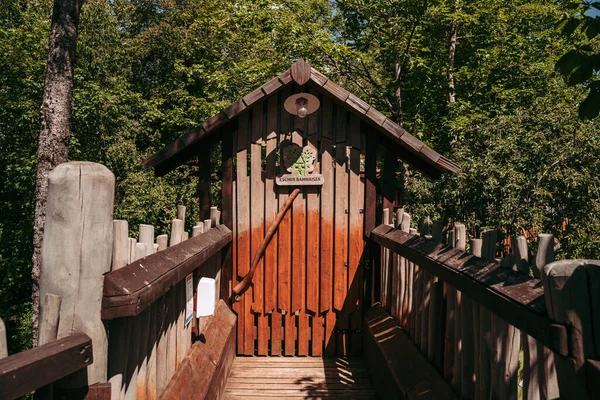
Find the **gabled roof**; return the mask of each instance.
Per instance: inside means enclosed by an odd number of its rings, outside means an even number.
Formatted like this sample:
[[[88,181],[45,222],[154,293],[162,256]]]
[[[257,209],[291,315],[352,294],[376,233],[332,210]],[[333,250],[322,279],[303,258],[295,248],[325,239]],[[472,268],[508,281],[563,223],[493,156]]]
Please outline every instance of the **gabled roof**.
[[[145,159],[142,163],[146,169],[154,168],[157,175],[162,175],[177,167],[196,155],[192,150],[196,148],[216,131],[248,109],[279,91],[284,87],[295,83],[301,86],[308,83],[356,115],[399,146],[399,156],[431,177],[436,178],[443,172],[460,172],[460,167],[450,160],[444,157],[407,132],[400,126],[359,98],[335,83],[300,59],[284,72],[248,94],[238,101],[182,136],[153,155]]]

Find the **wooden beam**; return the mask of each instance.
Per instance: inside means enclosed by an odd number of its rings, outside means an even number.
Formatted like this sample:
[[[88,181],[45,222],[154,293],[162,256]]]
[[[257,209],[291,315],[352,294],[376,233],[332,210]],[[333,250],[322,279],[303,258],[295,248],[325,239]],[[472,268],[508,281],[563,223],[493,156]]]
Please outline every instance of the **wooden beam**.
[[[433,241],[403,232],[381,224],[371,232],[371,239],[405,258],[461,291],[508,323],[525,332],[556,353],[567,355],[568,351],[566,326],[555,324],[548,318],[544,302],[543,288],[540,280],[519,272],[504,268],[495,262],[489,262],[458,249],[451,249]]]
[[[434,399],[457,400],[458,398],[432,365],[420,352],[400,327],[397,321],[378,303],[365,313],[364,321],[365,327],[363,335],[365,364],[371,373],[376,388],[381,398],[386,399]]]
[[[0,398],[9,400],[17,398],[84,368],[93,363],[92,340],[85,333],[75,332],[69,336],[29,350],[4,358],[0,360]]]
[[[219,225],[198,236],[194,237],[167,249],[138,260],[118,270],[111,272],[104,277],[104,295],[102,305],[102,319],[107,320],[121,317],[138,315],[151,304],[170,290],[174,286],[233,240],[230,229],[223,225]]]

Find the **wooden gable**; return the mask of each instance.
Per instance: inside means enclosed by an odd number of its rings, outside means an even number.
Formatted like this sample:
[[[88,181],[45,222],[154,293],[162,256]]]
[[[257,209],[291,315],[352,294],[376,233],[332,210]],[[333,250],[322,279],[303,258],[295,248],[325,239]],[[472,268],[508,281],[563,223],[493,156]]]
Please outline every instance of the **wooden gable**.
[[[431,178],[437,179],[445,172],[460,173],[460,167],[452,161],[442,156],[355,95],[335,83],[301,59],[287,70],[245,96],[241,99],[168,145],[158,152],[144,160],[142,164],[148,169],[154,168],[156,175],[161,176],[196,156],[199,148],[221,128],[230,123],[234,122],[243,112],[252,108],[268,99],[285,87],[290,85],[309,86],[341,105],[349,112],[357,116],[372,128],[373,132],[379,133],[395,145],[394,150],[398,156]]]

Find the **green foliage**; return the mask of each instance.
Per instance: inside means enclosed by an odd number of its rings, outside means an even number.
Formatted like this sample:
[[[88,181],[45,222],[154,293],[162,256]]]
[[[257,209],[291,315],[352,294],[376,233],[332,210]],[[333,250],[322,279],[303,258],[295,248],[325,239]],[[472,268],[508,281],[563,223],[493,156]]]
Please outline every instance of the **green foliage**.
[[[556,63],[556,69],[565,79],[569,86],[580,86],[586,84],[589,91],[587,97],[580,103],[579,112],[580,119],[594,119],[600,114],[600,82],[597,77],[600,72],[600,15],[600,2],[585,2],[576,8],[560,23],[558,27],[564,35],[575,40],[575,48],[565,53]],[[588,39],[581,43],[581,38]]]
[[[504,0],[303,1],[137,0],[87,0],[84,4],[77,51],[69,159],[103,162],[117,177],[115,217],[129,220],[132,237],[136,235],[138,223],[152,223],[159,233],[167,232],[177,204],[187,205],[190,226],[197,215],[197,165],[185,165],[159,179],[141,167],[141,160],[279,73],[300,56],[398,122],[416,136],[462,166],[464,172],[432,183],[410,168],[404,168],[397,182],[404,187],[402,203],[416,220],[423,215],[466,222],[476,231],[488,227],[504,227],[505,235],[522,229],[553,232],[561,241],[560,257],[600,258],[599,121],[579,119],[579,114],[592,117],[600,98],[596,64],[598,30],[588,17],[576,13],[578,1]],[[0,221],[0,315],[8,324],[11,352],[29,346],[30,269],[37,140],[52,1],[8,0],[0,11],[0,199],[2,214]],[[456,102],[449,103],[448,66],[450,28],[454,22],[458,27],[454,72]],[[216,205],[220,200],[220,149],[218,145],[199,156],[211,156],[211,193]],[[570,87],[557,75],[555,67],[575,86]]]

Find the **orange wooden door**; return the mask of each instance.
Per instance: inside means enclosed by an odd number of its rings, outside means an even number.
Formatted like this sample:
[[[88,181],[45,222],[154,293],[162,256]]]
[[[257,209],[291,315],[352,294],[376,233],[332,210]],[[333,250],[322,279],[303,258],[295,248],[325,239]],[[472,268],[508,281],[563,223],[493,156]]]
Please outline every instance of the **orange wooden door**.
[[[291,188],[275,185],[275,176],[280,173],[278,152],[280,147],[288,143],[313,146],[319,153],[314,172],[324,174],[324,186],[304,187],[283,220],[258,267],[251,287],[233,307],[238,316],[237,354],[286,356],[359,355],[361,351],[360,331],[362,324],[363,261],[364,185],[361,174],[362,139],[359,119],[321,95],[321,109],[304,119],[289,114],[280,106],[291,93],[290,87],[240,116],[234,133],[233,156],[236,167],[232,185],[233,253],[233,285],[240,281],[248,271],[252,259],[279,209],[289,195]]]

